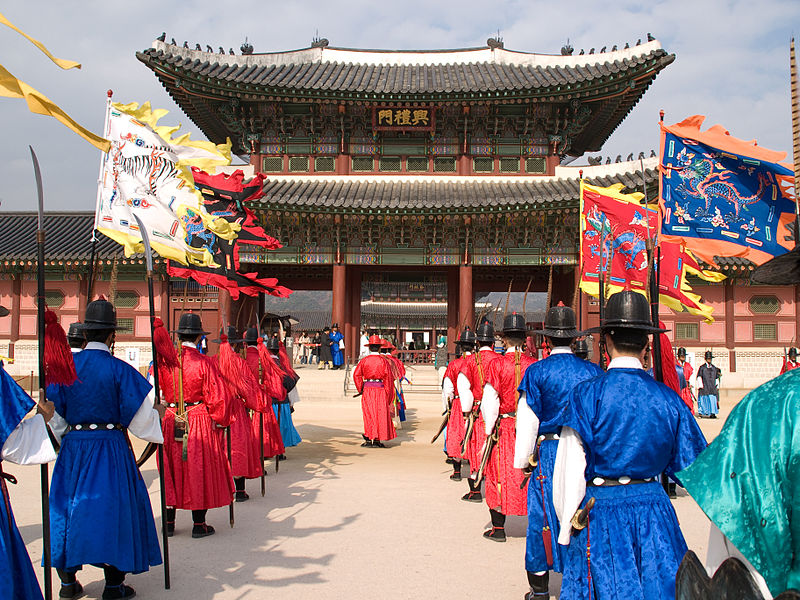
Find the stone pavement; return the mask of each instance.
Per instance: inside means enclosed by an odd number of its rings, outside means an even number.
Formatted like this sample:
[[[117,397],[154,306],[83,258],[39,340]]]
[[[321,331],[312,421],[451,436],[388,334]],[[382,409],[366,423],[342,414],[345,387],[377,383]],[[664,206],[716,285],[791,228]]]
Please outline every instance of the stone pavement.
[[[247,483],[251,501],[236,504],[236,525],[229,528],[227,508],[209,511],[208,520],[218,531],[213,537],[197,540],[190,537],[191,517],[187,512],[178,514],[176,536],[170,539],[172,590],[164,591],[162,567],[128,579],[139,597],[181,600],[254,600],[279,596],[293,600],[358,598],[405,599],[444,599],[521,598],[527,589],[524,571],[524,518],[508,518],[509,541],[503,545],[482,539],[481,533],[488,524],[487,506],[459,501],[468,486],[448,480],[450,467],[444,463],[441,438],[435,446],[428,443],[440,421],[441,403],[438,395],[428,392],[407,394],[408,420],[388,449],[361,448],[360,400],[343,395],[344,372],[299,368],[301,400],[293,417],[305,442],[289,450],[278,475],[270,463],[266,498],[260,497],[258,480]],[[39,468],[7,465],[21,482],[9,489],[19,527],[35,565],[41,560],[41,513],[38,488]],[[683,494],[674,502],[689,546],[704,558],[710,524],[691,498]],[[102,572],[89,566],[80,575],[90,599],[102,594]],[[143,469],[157,519],[160,514],[157,475],[153,459]],[[731,406],[725,406],[720,419],[699,421],[709,439],[717,434]],[[432,367],[419,367],[411,373],[419,386],[436,380]],[[53,574],[56,596],[59,582]],[[557,590],[557,577],[550,585]]]

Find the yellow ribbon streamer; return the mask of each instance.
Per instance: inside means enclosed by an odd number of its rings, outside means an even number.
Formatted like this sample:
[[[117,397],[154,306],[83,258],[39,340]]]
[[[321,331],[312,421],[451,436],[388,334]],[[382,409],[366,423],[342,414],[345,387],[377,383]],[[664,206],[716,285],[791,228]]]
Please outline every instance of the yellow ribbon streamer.
[[[0,13],[0,22],[18,33],[27,39],[43,53],[53,62],[62,69],[81,68],[81,64],[77,62],[58,58],[52,55],[44,45],[21,30],[11,23],[5,16]]]

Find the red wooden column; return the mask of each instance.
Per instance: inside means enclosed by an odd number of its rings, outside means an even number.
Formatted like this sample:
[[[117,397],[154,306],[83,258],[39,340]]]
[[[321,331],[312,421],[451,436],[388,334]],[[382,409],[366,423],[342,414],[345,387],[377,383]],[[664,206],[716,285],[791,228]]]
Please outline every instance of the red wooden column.
[[[333,264],[332,291],[332,323],[337,323],[341,326],[346,321],[347,273],[345,264]]]
[[[459,330],[463,329],[465,326],[474,327],[474,297],[473,292],[472,269],[472,265],[459,265],[459,299],[458,326]]]
[[[447,297],[448,301],[447,316],[447,347],[449,353],[455,353],[455,342],[458,338],[459,294],[459,271],[455,267],[448,269],[447,280]]]
[[[227,325],[232,325],[237,326],[237,324],[233,322],[233,317],[231,313],[231,297],[229,291],[220,288],[218,294],[218,310],[217,329],[222,330]]]
[[[22,283],[22,274],[16,273],[13,278],[12,285],[11,311],[10,315],[11,319],[11,327],[9,349],[9,358],[14,358],[14,353],[15,343],[19,340],[20,334],[20,314]],[[82,322],[83,314],[80,314],[80,319]]]
[[[358,359],[360,351],[359,340],[360,342],[361,316],[361,272],[351,267],[348,271],[349,318],[350,338],[346,340],[346,353],[350,357],[351,363],[355,363]]]
[[[731,373],[736,372],[735,341],[734,321],[735,317],[734,312],[734,287],[730,278],[723,281],[725,306],[725,325],[726,341],[725,345],[729,352],[729,367]]]

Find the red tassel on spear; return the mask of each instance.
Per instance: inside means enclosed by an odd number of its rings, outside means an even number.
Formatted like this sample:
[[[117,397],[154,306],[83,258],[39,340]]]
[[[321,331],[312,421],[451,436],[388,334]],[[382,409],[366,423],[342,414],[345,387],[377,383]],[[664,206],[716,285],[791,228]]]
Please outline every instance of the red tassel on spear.
[[[68,344],[65,332],[59,322],[56,314],[49,309],[44,316],[45,325],[44,340],[45,384],[72,385],[77,379],[72,353]]]

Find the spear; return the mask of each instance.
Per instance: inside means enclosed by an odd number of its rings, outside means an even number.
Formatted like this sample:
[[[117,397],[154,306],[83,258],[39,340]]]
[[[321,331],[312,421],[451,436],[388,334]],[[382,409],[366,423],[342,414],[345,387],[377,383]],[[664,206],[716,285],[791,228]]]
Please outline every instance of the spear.
[[[38,258],[37,289],[37,323],[38,345],[39,381],[39,400],[42,404],[46,400],[45,381],[45,362],[44,357],[45,335],[45,244],[43,189],[41,173],[37,157],[32,147],[29,146],[33,164],[38,196],[37,244]],[[52,600],[51,563],[50,515],[49,504],[49,465],[45,463],[40,465],[40,479],[42,503],[43,551],[44,585],[44,594],[45,600]]]
[[[145,250],[149,303],[149,312],[151,327],[151,345],[153,368],[153,375],[155,402],[160,402],[159,372],[158,365],[158,357],[155,339],[155,305],[153,275],[153,257],[147,230],[137,214],[133,214],[134,219],[136,220]],[[170,571],[169,548],[166,515],[167,513],[166,506],[163,445],[159,444],[157,449],[158,459],[160,465],[159,474],[160,497],[162,520],[162,540],[164,559],[164,589],[170,589]]]

